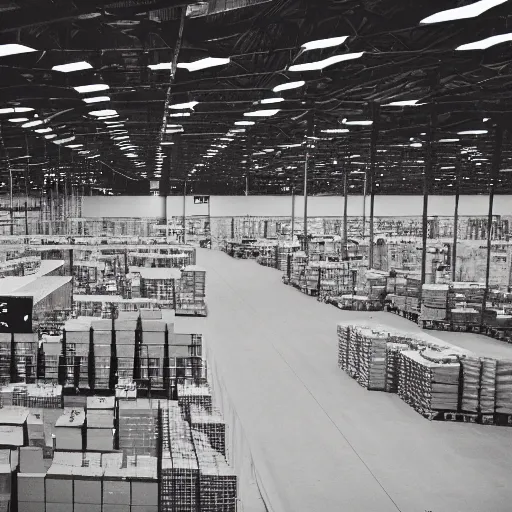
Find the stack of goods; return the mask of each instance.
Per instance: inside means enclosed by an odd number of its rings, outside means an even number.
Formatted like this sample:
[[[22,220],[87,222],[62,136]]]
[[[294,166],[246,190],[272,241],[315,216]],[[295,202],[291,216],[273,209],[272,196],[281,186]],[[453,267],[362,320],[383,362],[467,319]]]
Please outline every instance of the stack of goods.
[[[480,412],[479,399],[482,364],[480,358],[471,356],[461,358],[462,374],[462,386],[461,409],[464,413],[476,414]]]
[[[177,385],[178,400],[180,407],[187,411],[189,405],[194,404],[204,408],[208,411],[212,411],[212,400],[211,391],[208,384],[195,384],[185,383]]]
[[[164,375],[164,352],[166,336],[166,323],[162,320],[143,319],[141,320],[142,330],[142,343],[139,354],[141,370],[141,378],[149,380],[151,388],[158,388],[163,389],[164,385],[163,379]]]
[[[364,287],[364,293],[372,300],[382,300],[386,294],[386,290],[387,282],[386,276],[381,273],[373,272],[368,272],[364,275],[366,276],[366,281]]]
[[[158,401],[153,401],[146,399],[128,400],[121,400],[119,403],[119,448],[129,455],[145,455],[156,456],[157,438]]]
[[[0,410],[0,439],[2,445],[12,447],[13,450],[26,444],[25,431],[28,415],[29,414],[28,409],[20,407],[5,407]]]
[[[206,316],[206,305],[205,301],[206,287],[206,271],[203,269],[194,265],[190,265],[182,269],[179,287],[179,293],[177,297],[177,301],[176,314],[189,314],[202,315]]]
[[[337,324],[338,346],[338,367],[346,372],[348,369],[348,355],[349,339],[351,327],[347,324]]]
[[[135,333],[137,326],[137,321],[128,319],[119,319],[115,321],[116,341],[116,348],[118,371],[118,379],[121,381],[125,379],[131,380],[134,374],[135,348]]]
[[[85,413],[84,409],[78,408],[70,409],[64,409],[64,413],[58,418],[55,425],[56,447],[57,450],[82,450],[83,442],[83,432],[85,421]]]
[[[410,340],[403,337],[391,334],[386,349],[386,392],[393,393],[398,393],[399,379],[400,361],[402,352],[411,349]]]
[[[73,510],[73,472],[74,466],[81,465],[82,459],[81,454],[68,453],[64,452],[60,453],[56,453],[51,466],[46,473],[45,486],[46,510],[64,511],[65,510]]]
[[[0,382],[10,382],[11,364],[11,333],[0,333]]]
[[[14,335],[15,360],[16,372],[16,377],[25,381],[26,382],[34,382],[37,376],[37,358],[39,346],[38,337],[38,333],[15,333]]]
[[[135,382],[131,379],[119,379],[116,385],[115,390],[115,397],[120,399],[131,400],[135,400],[137,397],[137,388]]]
[[[411,313],[418,313],[419,309],[419,300],[421,289],[421,279],[415,277],[409,276],[407,277],[406,292],[405,311]]]
[[[72,468],[73,494],[73,508],[74,512],[102,512],[102,481],[104,473],[104,469],[100,466],[96,464],[81,465]]]
[[[237,508],[237,478],[233,471],[229,466],[224,456],[214,449],[210,444],[206,435],[200,432],[194,431],[192,433],[198,462],[199,472],[199,480],[200,508],[202,512],[236,512]]]
[[[304,272],[299,281],[301,289],[309,294],[313,292],[318,292],[320,271],[319,264],[321,262],[313,262],[305,267]]]
[[[198,505],[199,471],[195,447],[192,441],[192,435],[190,427],[181,417],[180,411],[175,407],[171,407],[168,411],[163,411],[163,422],[164,430],[162,438],[162,463],[161,486],[161,511],[166,512],[195,512]]]
[[[31,512],[36,510],[44,512],[45,508],[45,481],[46,471],[43,459],[43,451],[41,448],[23,447],[20,450],[20,470],[17,476],[18,512]]]
[[[44,336],[41,346],[42,350],[42,357],[44,364],[44,377],[46,381],[50,381],[57,382],[59,377],[59,360],[62,353],[62,342],[60,336]]]
[[[34,408],[62,408],[62,386],[54,384],[22,384],[10,384],[0,389],[0,394],[4,406],[11,405]]]
[[[225,434],[226,432],[225,423],[220,413],[207,410],[192,403],[189,407],[189,419],[190,425],[194,431],[201,432],[206,435],[212,448],[223,455],[226,455],[225,442]]]
[[[10,512],[11,496],[11,492],[12,472],[11,465],[9,462],[9,457],[6,457],[4,461],[3,458],[0,462],[0,512]],[[25,512],[21,507],[18,512]],[[43,506],[41,512],[44,512],[44,501]]]
[[[423,284],[422,289],[421,320],[432,321],[439,321],[446,320],[447,314],[447,303],[449,286],[444,284]]]
[[[298,246],[286,245],[279,245],[277,251],[277,266],[278,270],[285,272],[287,271],[288,263],[288,257],[300,248]]]
[[[340,297],[343,295],[353,294],[355,287],[355,279],[357,272],[357,267],[355,267],[353,262],[345,261],[347,262],[322,262],[317,264],[320,265],[320,290],[319,292],[321,299]]]
[[[94,373],[95,377],[94,382],[95,389],[110,389],[111,355],[112,333],[112,321],[107,319],[103,320],[95,320],[90,323],[94,331]]]
[[[457,412],[458,406],[460,364],[457,357],[452,355],[448,352],[436,352],[429,349],[421,352],[413,351],[404,351],[401,355],[401,367],[398,393],[401,398],[419,412],[426,415],[438,412]]]
[[[448,311],[451,316],[452,322],[466,324],[478,324],[480,321],[480,313],[482,309],[485,291],[485,286],[478,283],[455,282],[451,283],[448,295]]]
[[[29,442],[29,446],[36,447],[44,449],[46,445],[45,438],[43,416],[43,411],[36,411],[32,410],[27,419],[27,430]]]
[[[114,446],[113,436],[115,397],[87,397],[87,450],[93,450],[102,451],[113,450]]]
[[[143,268],[131,267],[130,272],[136,275],[140,275],[140,297],[158,300],[168,301],[173,305],[181,274],[178,269],[166,268]]]
[[[497,361],[492,359],[485,358],[481,360],[482,366],[480,396],[480,412],[484,415],[494,415],[496,408],[496,388],[497,366]]]
[[[78,318],[80,319],[69,320],[65,325],[66,361],[66,382],[67,386],[78,387],[85,389],[89,388],[89,367],[90,335],[91,320],[86,318]],[[78,381],[76,378],[75,368],[78,368]]]
[[[496,414],[512,415],[512,361],[502,360],[497,361],[496,380]]]
[[[306,267],[308,262],[308,258],[305,252],[299,251],[294,253],[292,258],[290,272],[290,284],[299,287],[300,283],[303,278]]]
[[[204,380],[206,376],[206,366],[202,354],[202,334],[187,334],[171,333],[169,336],[169,376],[171,380],[182,379],[192,382]]]

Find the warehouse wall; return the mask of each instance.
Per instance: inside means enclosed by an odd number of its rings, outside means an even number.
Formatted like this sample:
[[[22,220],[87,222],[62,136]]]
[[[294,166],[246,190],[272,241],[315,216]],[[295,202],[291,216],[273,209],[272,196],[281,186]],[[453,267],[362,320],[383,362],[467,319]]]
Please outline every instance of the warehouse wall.
[[[83,200],[83,217],[139,217],[152,218],[165,216],[165,198],[149,196],[116,196],[112,197],[94,196],[85,196]],[[291,196],[212,196],[210,208],[212,217],[248,216],[260,216],[287,217],[291,215]],[[422,214],[422,196],[375,196],[375,216],[418,216]],[[319,196],[308,198],[308,215],[314,217],[343,216],[343,198],[339,196]],[[487,216],[488,197],[483,195],[461,196],[459,215]],[[454,196],[431,196],[429,203],[429,215],[452,216],[454,209]],[[495,215],[510,215],[512,211],[512,197],[503,195],[495,197],[494,210]],[[169,196],[167,200],[167,217],[183,215],[183,196]],[[193,196],[186,196],[186,216],[202,216],[208,214],[208,206],[204,204],[195,205]],[[348,196],[348,216],[361,216],[363,211],[363,196]],[[303,197],[296,196],[296,216],[303,216]],[[369,214],[369,197],[365,213]]]

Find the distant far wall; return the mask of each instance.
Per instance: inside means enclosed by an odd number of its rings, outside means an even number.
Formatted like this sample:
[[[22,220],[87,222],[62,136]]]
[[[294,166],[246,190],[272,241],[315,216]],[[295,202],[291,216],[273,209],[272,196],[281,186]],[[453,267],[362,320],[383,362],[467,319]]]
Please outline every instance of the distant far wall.
[[[186,216],[206,216],[209,212],[211,217],[239,217],[243,216],[268,217],[287,217],[291,216],[292,202],[291,196],[210,196],[210,213],[206,204],[194,204],[194,196],[187,196],[185,204]],[[82,218],[120,218],[125,217],[166,218],[166,199],[162,197],[146,196],[85,196],[82,205]],[[405,217],[422,215],[423,200],[421,196],[383,196],[375,196],[375,216]],[[308,217],[338,217],[343,215],[344,202],[342,196],[316,196],[308,198]],[[486,216],[488,211],[488,197],[484,195],[460,196],[459,215]],[[454,211],[455,196],[431,196],[429,200],[429,215],[452,216]],[[512,211],[512,195],[497,195],[494,202],[494,215],[510,215]],[[183,216],[183,196],[169,196],[167,200],[167,217]],[[347,211],[349,216],[363,216],[363,196],[348,196]],[[297,196],[295,200],[296,215],[302,217],[304,208],[303,197]],[[369,215],[370,199],[366,197],[366,215]]]

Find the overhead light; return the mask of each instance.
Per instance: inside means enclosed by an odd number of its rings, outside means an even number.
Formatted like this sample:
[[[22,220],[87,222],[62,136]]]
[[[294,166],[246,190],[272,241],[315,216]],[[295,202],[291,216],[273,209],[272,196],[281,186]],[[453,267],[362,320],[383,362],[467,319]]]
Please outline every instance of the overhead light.
[[[442,11],[428,17],[420,21],[421,24],[428,24],[472,18],[479,16],[490,9],[506,2],[508,0],[481,0],[474,3],[460,7]]]
[[[175,128],[183,128],[183,126],[182,125],[172,124],[167,124],[166,128],[172,128],[170,129]]]
[[[357,59],[363,56],[364,52],[358,52],[354,53],[350,53],[341,55],[333,56],[323,60],[314,62],[295,65],[290,66],[287,71],[294,72],[313,71],[322,70],[327,67],[341,62],[346,61]]]
[[[23,128],[27,128],[42,125],[43,123],[43,121],[41,120],[34,120],[36,121],[31,121],[26,123],[22,125]]]
[[[191,113],[189,112],[179,112],[175,113],[171,113],[170,112],[169,117],[187,117],[191,116]]]
[[[169,106],[170,109],[175,109],[179,110],[184,109],[194,109],[194,107],[199,103],[196,101],[190,101],[192,102],[178,104],[172,105]]]
[[[45,135],[45,139],[52,139],[58,136],[56,135],[58,134],[48,134],[50,135]]]
[[[14,123],[19,123],[24,122],[30,120],[27,118],[12,118],[7,121]]]
[[[353,125],[368,126],[373,124],[373,121],[369,120],[358,120],[348,121],[346,118],[342,120],[342,123],[346,125]]]
[[[69,148],[71,149],[75,149],[78,148],[83,147],[83,144],[72,144],[70,145],[65,146]]]
[[[33,130],[37,133],[48,133],[52,131],[52,128],[51,128],[47,127],[49,128],[44,128]]]
[[[266,104],[279,103],[285,101],[285,99],[280,97],[275,97],[277,98],[267,98],[260,101],[261,104]]]
[[[160,144],[161,146],[168,145],[174,145],[174,142],[169,142],[170,141],[166,142],[161,142]]]
[[[99,120],[111,119],[119,117],[119,114],[116,114],[114,115],[105,116],[97,117],[98,121]]]
[[[251,121],[238,121],[234,123],[234,124],[238,126],[250,126],[255,125],[255,122]]]
[[[323,133],[328,133],[332,134],[345,133],[349,132],[349,129],[325,129],[320,131]]]
[[[416,142],[417,143],[412,143],[411,142],[410,147],[414,147],[417,148],[422,147],[422,143]]]
[[[273,116],[279,112],[281,110],[277,109],[270,109],[268,110],[260,110],[252,112],[244,113],[244,116],[249,117],[269,117]]]
[[[100,155],[95,155],[87,157],[89,159],[95,159],[100,157]]]
[[[113,140],[124,140],[129,139],[129,136],[125,135],[127,136],[119,136],[113,137]]]
[[[91,153],[90,152],[90,150],[82,150],[78,152],[79,155],[83,155]]]
[[[241,133],[245,133],[246,131],[246,129],[230,129],[228,133],[228,134]]]
[[[305,81],[294,81],[296,82],[291,82],[284,84],[282,84],[273,88],[273,92],[279,92],[287,90],[290,90],[302,87],[305,85]]]
[[[467,131],[462,131],[456,133],[459,135],[479,135],[486,134],[489,132],[486,130],[465,130]]]
[[[121,122],[118,120],[114,121],[104,121],[106,125],[107,124],[117,124]],[[116,115],[115,117],[117,117]]]
[[[110,125],[107,127],[109,130],[113,128],[120,128],[124,127],[124,124],[122,123],[118,124],[114,124]]]
[[[58,145],[64,144],[70,142],[72,142],[76,137],[74,136],[73,136],[62,139],[55,140],[52,142]]]
[[[275,149],[270,148],[262,150],[265,152],[270,153],[275,151]]]
[[[148,65],[148,69],[149,68],[152,70],[171,70],[172,68],[172,63],[170,62],[166,63],[164,63],[154,64]]]
[[[17,44],[4,44],[0,46],[0,57],[20,54],[38,51],[34,49],[23,45]]]
[[[293,148],[300,147],[303,145],[299,143],[295,144],[281,145],[278,147],[285,149],[289,149]]]
[[[78,86],[73,88],[79,93],[86,93],[100,91],[109,89],[109,86],[106,84],[90,84],[92,85]]]
[[[89,115],[100,117],[117,115],[118,114],[116,110],[110,109],[103,109],[105,110],[101,110],[93,111],[89,112]]]
[[[504,34],[492,36],[472,43],[468,43],[460,46],[455,49],[459,51],[478,50],[484,50],[501,43],[507,42],[512,40],[512,33],[507,33],[509,34]]]
[[[216,58],[208,57],[194,62],[188,63],[178,63],[176,67],[186,69],[190,72],[196,71],[208,68],[217,66],[226,65],[230,63],[230,58]]]
[[[92,103],[96,103],[101,102],[110,101],[110,97],[108,96],[96,96],[98,97],[84,98],[83,99],[84,102],[89,104]]]
[[[328,48],[338,46],[344,43],[349,36],[339,36],[341,37],[336,37],[325,39],[311,41],[307,43],[303,44],[301,48],[305,51]]]
[[[461,140],[457,138],[447,138],[445,139],[441,139],[437,142],[444,143],[458,142]]]
[[[230,141],[234,140],[234,138],[223,137],[223,138],[218,139],[221,141],[228,141],[232,142]]]
[[[70,64],[58,65],[53,67],[52,70],[66,73],[71,72],[84,70],[88,69],[92,69],[92,67],[88,62],[82,61],[81,62],[69,63]]]
[[[385,106],[418,106],[426,104],[424,103],[418,103],[419,100],[406,100],[402,101],[397,101],[382,105]]]

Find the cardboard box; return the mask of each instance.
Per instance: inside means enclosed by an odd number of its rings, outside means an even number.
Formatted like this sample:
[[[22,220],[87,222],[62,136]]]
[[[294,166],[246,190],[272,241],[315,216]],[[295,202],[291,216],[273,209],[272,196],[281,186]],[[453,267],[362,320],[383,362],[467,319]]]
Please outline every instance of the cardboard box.
[[[36,447],[20,447],[20,473],[45,473],[44,463],[43,458],[43,449]]]
[[[101,505],[102,493],[102,485],[103,469],[98,467],[81,467],[77,468],[73,468],[74,496],[74,500],[75,506],[77,503],[82,504]]]
[[[102,512],[101,508],[102,510],[101,504],[97,505],[87,504],[83,504],[75,503],[74,506],[74,512]],[[70,512],[72,511],[67,511]]]
[[[46,501],[46,512],[72,512],[73,510],[73,505],[71,502],[70,504],[66,503],[54,503]]]
[[[130,482],[125,480],[109,480],[105,479],[103,483],[103,505],[123,505],[125,508],[130,505]]]
[[[45,474],[37,473],[38,474],[30,473],[19,473],[17,477],[18,493],[18,500],[25,502],[45,502]]]
[[[109,504],[105,504],[104,502],[103,507],[103,512],[126,512],[130,509],[129,505],[123,504],[124,505]]]
[[[73,481],[71,477],[64,478],[64,477],[54,476],[47,476],[45,488],[46,490],[46,501],[55,504],[64,504],[69,507],[73,502]],[[48,509],[47,512],[51,512]]]
[[[11,495],[11,478],[12,480],[11,466],[8,464],[0,464],[0,494],[5,495]]]
[[[158,512],[158,506],[144,505],[140,506],[132,506],[131,508],[131,512]]]
[[[87,429],[87,450],[93,450],[104,451],[113,450],[114,446],[114,441],[111,428],[105,429]]]
[[[18,512],[45,512],[45,502],[25,502],[19,501],[18,504]]]
[[[132,481],[131,484],[132,506],[144,506],[148,505],[153,506],[158,506],[158,486],[157,482],[152,482]]]

